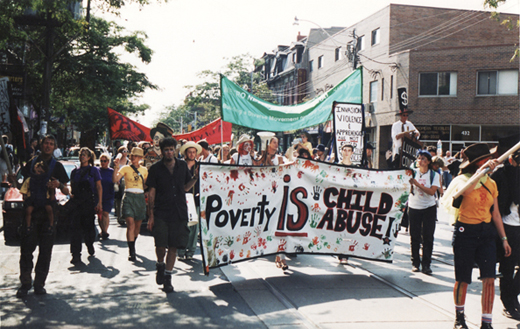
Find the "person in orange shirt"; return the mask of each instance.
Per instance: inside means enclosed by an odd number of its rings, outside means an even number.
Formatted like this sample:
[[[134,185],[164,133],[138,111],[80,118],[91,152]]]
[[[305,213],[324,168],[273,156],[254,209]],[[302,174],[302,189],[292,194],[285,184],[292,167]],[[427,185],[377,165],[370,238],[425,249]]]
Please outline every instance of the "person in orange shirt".
[[[453,245],[455,268],[455,274],[454,299],[456,311],[455,329],[468,328],[465,322],[464,310],[467,288],[471,281],[473,266],[476,262],[479,268],[482,281],[482,328],[487,329],[491,328],[493,306],[495,291],[494,281],[496,276],[496,240],[497,232],[502,242],[506,258],[510,255],[511,251],[500,214],[497,200],[498,192],[496,183],[486,175],[467,188],[462,195],[462,202],[458,204],[459,208],[458,216],[455,225],[453,239]],[[478,171],[488,168],[492,171],[498,164],[497,160],[489,160],[493,155],[487,144],[480,143],[471,145],[462,151],[466,159],[460,166],[461,172],[452,182],[441,203],[445,204],[452,200],[453,191],[457,191]]]

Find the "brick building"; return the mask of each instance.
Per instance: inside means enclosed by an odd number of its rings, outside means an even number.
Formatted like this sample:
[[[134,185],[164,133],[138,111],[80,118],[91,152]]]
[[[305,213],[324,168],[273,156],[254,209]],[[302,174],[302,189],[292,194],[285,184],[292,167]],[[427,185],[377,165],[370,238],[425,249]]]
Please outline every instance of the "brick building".
[[[492,18],[490,12],[427,7],[391,4],[357,23],[334,33],[320,42],[307,46],[307,97],[312,98],[342,81],[353,69],[354,57],[357,65],[363,65],[363,97],[366,108],[366,121],[369,140],[377,144],[376,161],[381,169],[386,167],[385,154],[391,143],[390,130],[399,110],[397,88],[406,88],[408,95],[408,108],[415,112],[409,118],[421,132],[421,141],[428,145],[435,144],[441,138],[444,150],[456,151],[474,142],[496,142],[500,138],[520,132],[520,115],[518,81],[519,61],[510,61],[519,40],[518,29],[511,31]],[[519,15],[505,15],[517,20]]]

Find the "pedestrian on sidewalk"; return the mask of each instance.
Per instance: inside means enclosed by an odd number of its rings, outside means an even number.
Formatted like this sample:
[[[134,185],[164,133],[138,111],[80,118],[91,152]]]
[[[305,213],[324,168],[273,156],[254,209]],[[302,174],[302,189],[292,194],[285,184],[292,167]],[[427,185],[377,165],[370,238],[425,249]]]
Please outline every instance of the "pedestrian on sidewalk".
[[[504,229],[511,247],[511,256],[507,257],[500,257],[500,263],[499,270],[502,275],[500,279],[500,297],[504,307],[504,315],[520,321],[520,304],[518,300],[518,296],[520,292],[520,270],[516,267],[520,265],[520,216],[519,212],[520,198],[520,150],[509,156],[509,163],[499,169],[491,176],[496,182],[499,193],[498,200],[499,209],[504,225]]]
[[[109,236],[108,230],[109,224],[109,215],[114,205],[114,196],[115,198],[114,184],[112,179],[114,170],[109,167],[110,157],[108,153],[103,153],[100,157],[100,168],[102,191],[102,211],[98,215],[98,221],[100,226],[101,232],[101,239],[107,240]]]
[[[95,157],[95,153],[87,147],[82,147],[79,153],[80,167],[73,170],[71,174],[72,199],[68,202],[72,202],[71,213],[71,229],[70,250],[72,255],[71,264],[77,264],[81,262],[81,258],[82,240],[85,244],[90,256],[94,256],[95,251],[93,244],[96,236],[95,221],[95,214],[103,211],[102,206],[102,193],[101,176],[98,168],[94,166]]]
[[[430,153],[425,150],[419,150],[417,156],[417,167],[414,167],[414,178],[410,178],[410,183],[413,187],[412,193],[409,197],[408,204],[408,213],[411,250],[412,272],[419,272],[422,263],[422,272],[429,275],[432,274],[431,266],[431,258],[433,249],[434,235],[436,224],[437,210],[435,194],[441,183],[439,174],[432,170],[432,158]],[[422,261],[420,255],[421,243],[422,245]]]
[[[146,183],[149,188],[149,212],[148,229],[153,232],[155,243],[157,260],[156,267],[156,283],[163,286],[163,291],[168,293],[174,290],[171,280],[178,249],[185,249],[188,242],[189,233],[188,226],[188,213],[185,193],[195,185],[198,177],[198,168],[191,174],[185,161],[175,158],[177,141],[169,136],[160,141],[162,159],[151,166]]]
[[[124,177],[125,181],[125,190],[122,202],[122,215],[125,219],[127,227],[126,237],[129,248],[129,254],[128,261],[136,262],[136,255],[135,242],[140,232],[141,224],[146,217],[146,204],[144,192],[145,188],[145,183],[148,173],[147,169],[139,164],[144,155],[142,149],[138,147],[134,147],[131,152],[130,156],[131,164],[124,166],[119,169],[119,158],[114,159],[115,168],[114,166],[113,182],[115,183]]]
[[[49,235],[49,221],[44,206],[36,208],[33,212],[33,218],[29,227],[23,224],[21,228],[22,232],[20,250],[20,276],[21,286],[15,295],[19,298],[26,297],[28,292],[33,285],[32,279],[33,259],[33,254],[37,246],[39,246],[39,251],[38,258],[35,269],[34,290],[34,294],[41,295],[46,294],[45,283],[49,270],[53,245],[55,237],[55,229],[52,229]],[[29,161],[22,169],[23,176],[27,178],[31,177],[32,182],[36,181],[34,169],[35,164],[42,161],[48,166],[51,179],[50,183],[47,179],[42,180],[43,184],[34,184],[31,192],[46,195],[48,188],[59,188],[63,194],[68,195],[69,191],[65,184],[70,180],[62,164],[53,158],[53,153],[57,143],[55,137],[51,135],[47,135],[42,140],[40,149],[41,153],[33,161]],[[16,184],[16,179],[14,174],[9,176],[12,185]],[[54,210],[56,205],[54,201],[53,208]]]
[[[455,329],[468,328],[465,321],[464,311],[467,288],[471,281],[473,266],[476,262],[479,268],[482,281],[482,323],[481,328],[486,329],[492,328],[492,313],[495,291],[496,243],[497,231],[502,243],[506,257],[510,256],[511,251],[500,214],[497,200],[498,192],[496,183],[486,175],[467,188],[462,195],[462,200],[459,204],[459,199],[453,199],[453,195],[461,189],[476,172],[488,168],[492,171],[498,164],[497,160],[488,160],[493,156],[487,144],[481,143],[471,145],[464,150],[465,161],[460,165],[461,173],[453,180],[440,203],[451,213],[454,214],[456,219],[452,244],[454,253],[455,273],[454,299],[456,311]],[[453,210],[453,205],[458,206],[458,212]]]

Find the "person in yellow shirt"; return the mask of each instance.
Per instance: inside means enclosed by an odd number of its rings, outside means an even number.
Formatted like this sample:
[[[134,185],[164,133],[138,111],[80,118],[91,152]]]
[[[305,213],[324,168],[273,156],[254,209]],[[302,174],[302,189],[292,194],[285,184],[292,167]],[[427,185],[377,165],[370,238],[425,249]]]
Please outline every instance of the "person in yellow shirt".
[[[139,165],[140,161],[143,157],[144,153],[142,149],[138,147],[134,147],[131,152],[130,156],[131,164],[119,168],[119,159],[114,159],[114,165],[113,182],[116,183],[124,177],[125,181],[125,189],[122,201],[122,217],[126,219],[127,231],[126,235],[129,248],[129,261],[136,262],[135,241],[139,234],[142,221],[146,218],[146,204],[144,192],[145,188],[145,184],[148,174],[147,168]]]

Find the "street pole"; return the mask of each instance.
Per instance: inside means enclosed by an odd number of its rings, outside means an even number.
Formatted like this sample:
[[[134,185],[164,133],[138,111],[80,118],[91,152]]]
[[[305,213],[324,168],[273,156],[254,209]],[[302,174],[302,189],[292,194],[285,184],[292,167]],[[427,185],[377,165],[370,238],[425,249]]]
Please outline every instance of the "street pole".
[[[54,27],[51,21],[51,15],[52,14],[48,13],[46,31],[46,40],[45,63],[43,77],[43,97],[41,111],[41,133],[44,137],[47,133],[47,123],[50,117],[50,101],[51,87],[52,71],[53,55],[54,50],[53,46],[54,38]]]

